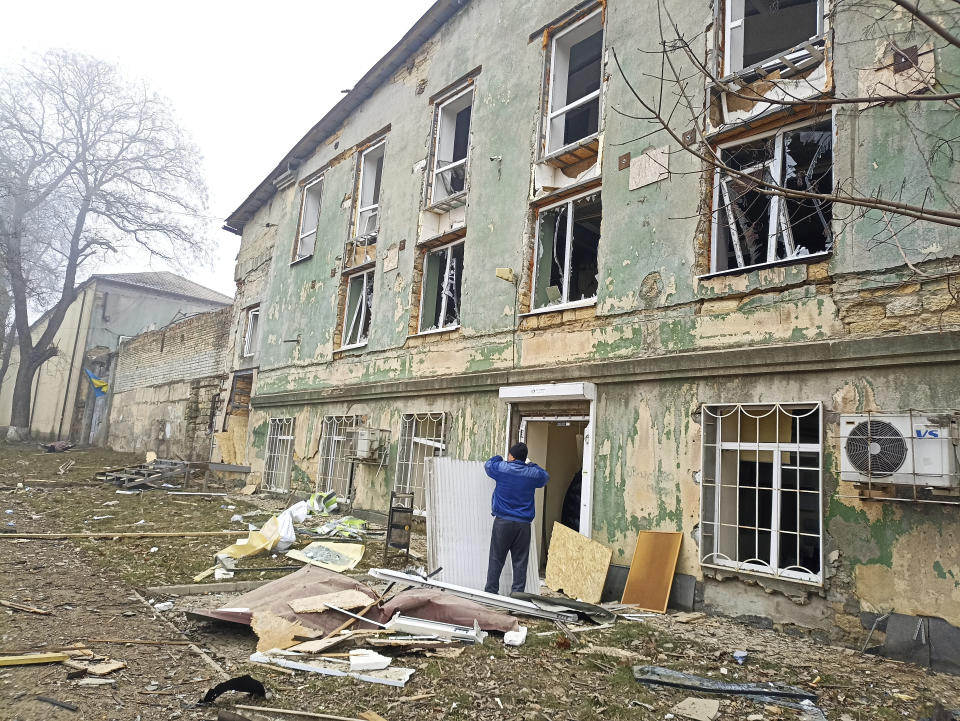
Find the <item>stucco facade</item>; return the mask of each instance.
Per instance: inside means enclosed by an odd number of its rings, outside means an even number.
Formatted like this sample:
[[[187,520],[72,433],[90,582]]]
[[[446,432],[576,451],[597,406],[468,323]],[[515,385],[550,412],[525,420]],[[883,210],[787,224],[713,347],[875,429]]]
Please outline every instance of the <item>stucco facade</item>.
[[[227,221],[241,235],[242,262],[271,248],[272,260],[260,291],[258,370],[249,418],[249,463],[272,487],[347,489],[358,507],[385,511],[392,488],[407,487],[426,446],[463,459],[484,460],[524,434],[532,448],[545,425],[575,429],[582,467],[581,530],[614,549],[614,563],[629,564],[639,530],[657,529],[683,532],[678,572],[697,577],[706,607],[841,633],[854,631],[860,611],[882,609],[939,616],[960,625],[960,535],[955,492],[917,499],[867,499],[854,483],[841,480],[840,416],[868,412],[958,412],[960,373],[959,243],[955,229],[932,223],[897,225],[896,242],[876,243],[877,219],[848,215],[835,203],[826,241],[797,237],[809,250],[751,265],[718,269],[713,183],[702,162],[667,134],[628,116],[643,114],[612,58],[614,51],[637,93],[656,98],[660,58],[635,51],[649,46],[654,3],[474,2],[439,2],[397,47],[303,141]],[[777,498],[816,499],[802,530],[767,511],[767,526],[755,519],[752,538],[780,533],[780,558],[761,559],[778,571],[759,571],[744,557],[725,567],[704,551],[708,525],[726,522],[703,511],[704,483],[722,485],[705,466],[704,415],[744,404],[785,414],[814,413],[818,430],[801,445],[734,449],[742,463],[765,464],[774,452],[785,468],[805,451],[816,456],[816,485]],[[943,205],[960,179],[956,166],[931,153],[922,133],[904,133],[904,107],[827,105],[762,115],[731,104],[702,131],[707,144],[743,137],[752,124],[769,129],[817,124],[835,186],[894,187],[908,178],[938,178],[929,202]],[[557,112],[551,94],[565,35],[592,21],[603,30],[595,131],[555,153],[546,127]],[[853,16],[826,8],[821,23],[822,60],[806,72],[809,98],[864,92],[891,58],[880,42],[866,41]],[[437,203],[444,110],[461,93],[472,93],[463,184]],[[589,204],[594,215],[566,233],[599,229],[595,260],[569,260],[581,247],[568,244],[563,277],[544,289],[545,223],[556,223]],[[431,257],[447,262],[462,241],[456,289],[457,322],[424,325]],[[673,18],[701,58],[717,59],[717,21],[708,3],[671,3]],[[960,121],[943,103],[911,103],[910,127],[955,138]],[[343,471],[338,442],[357,426],[375,430],[384,449]],[[952,78],[960,66],[960,50],[937,50],[935,72]],[[571,481],[577,462],[555,461],[561,492]],[[366,170],[382,162],[375,198],[365,197]],[[371,235],[361,223],[373,202],[379,226]],[[576,393],[556,394],[550,385],[587,384]],[[790,559],[787,539],[812,560]],[[907,26],[908,17],[890,17],[894,32]]]

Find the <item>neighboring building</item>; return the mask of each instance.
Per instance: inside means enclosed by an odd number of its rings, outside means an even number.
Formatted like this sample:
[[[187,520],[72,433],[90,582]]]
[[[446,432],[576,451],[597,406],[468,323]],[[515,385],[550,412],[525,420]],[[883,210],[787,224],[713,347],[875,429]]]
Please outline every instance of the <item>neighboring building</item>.
[[[211,453],[215,418],[222,402],[221,388],[226,378],[232,306],[194,315],[157,330],[147,332],[121,342],[109,396],[109,434],[105,444],[118,451],[139,452],[154,451],[159,457],[196,461],[209,461]]]
[[[79,443],[101,444],[106,440],[109,394],[97,398],[85,370],[109,382],[114,369],[113,360],[121,339],[166,326],[188,316],[229,306],[233,299],[170,272],[95,274],[77,287],[76,295],[53,342],[59,353],[44,363],[34,378],[30,428],[32,437],[38,439],[69,439]],[[15,346],[0,394],[0,426],[9,425],[11,401],[18,362],[18,351]],[[46,320],[43,315],[33,326],[35,337],[42,331]]]
[[[691,85],[692,97],[712,103],[707,139],[732,170],[716,176],[657,127],[628,117],[644,114],[611,59],[613,48],[638,92],[657,99],[661,57],[636,51],[656,46],[655,9],[631,0],[586,1],[439,0],[393,49],[311,130],[227,220],[227,228],[242,234],[238,279],[259,268],[270,273],[235,311],[233,353],[239,353],[252,326],[258,331],[247,459],[267,490],[333,488],[364,508],[385,511],[391,490],[413,490],[423,512],[424,459],[436,454],[483,460],[522,437],[553,478],[541,501],[537,533],[545,546],[571,480],[581,478],[580,531],[613,548],[614,563],[629,564],[639,531],[657,529],[683,532],[678,572],[695,577],[706,608],[859,635],[857,613],[878,609],[942,617],[960,625],[960,484],[955,467],[960,378],[960,241],[953,227],[898,222],[895,240],[877,243],[878,222],[825,203],[764,195],[764,178],[827,193],[852,177],[868,193],[930,178],[927,157],[938,137],[955,138],[956,108],[915,101],[908,108],[912,132],[904,132],[904,107],[803,104],[838,91],[848,97],[896,84],[893,45],[864,40],[862,17],[812,0],[788,4],[789,23],[760,2],[745,19],[703,0],[669,2],[672,18],[717,75],[740,74],[738,85]],[[933,37],[901,13],[886,19],[894,39],[911,31],[925,72],[957,71],[957,50],[929,50]],[[897,438],[846,439],[863,413],[889,412]],[[855,464],[878,462],[887,446],[904,471],[862,483]],[[781,112],[729,90],[741,86],[800,99]],[[960,166],[945,160],[933,169],[942,188],[957,188]],[[929,205],[948,205],[936,192]]]

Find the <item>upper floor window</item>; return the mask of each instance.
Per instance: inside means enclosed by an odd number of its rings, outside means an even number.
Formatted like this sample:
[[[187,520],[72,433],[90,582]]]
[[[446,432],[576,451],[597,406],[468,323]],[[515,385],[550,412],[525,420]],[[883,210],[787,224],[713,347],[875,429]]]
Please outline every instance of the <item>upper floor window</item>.
[[[259,317],[260,313],[259,306],[247,310],[243,348],[243,357],[249,357],[255,355],[259,349]]]
[[[305,184],[302,189],[301,208],[298,235],[293,254],[293,262],[309,257],[314,253],[321,205],[322,177]]]
[[[385,146],[384,140],[362,152],[360,162],[357,214],[355,232],[356,236],[376,235],[379,227],[379,205]]]
[[[348,277],[341,349],[365,345],[368,339],[371,322],[374,282],[374,269],[370,270]]]
[[[434,330],[455,328],[460,325],[460,305],[463,271],[464,245],[462,241],[428,253],[424,261],[419,332]]]
[[[437,110],[436,131],[433,172],[430,204],[435,204],[464,191],[466,187],[466,183],[473,90],[469,89],[440,104]]]
[[[587,195],[568,200],[540,211],[535,249],[532,310],[561,305],[592,302],[596,297],[598,285],[598,250],[600,238],[602,208],[600,191],[593,191]]]
[[[781,261],[826,255],[833,247],[831,202],[819,199],[783,197],[766,192],[772,187],[827,195],[832,192],[832,129],[830,119],[803,126],[792,126],[734,145],[721,146],[717,151],[721,162],[730,170],[717,169],[714,175],[714,216],[711,261],[711,272],[748,269]]]
[[[602,13],[598,10],[580,22],[554,36],[551,45],[551,60],[546,125],[546,153],[550,154],[597,134],[599,127],[603,42]]]
[[[729,75],[779,57],[783,54],[817,37],[822,31],[822,0],[726,0],[725,13],[725,53],[724,74]]]

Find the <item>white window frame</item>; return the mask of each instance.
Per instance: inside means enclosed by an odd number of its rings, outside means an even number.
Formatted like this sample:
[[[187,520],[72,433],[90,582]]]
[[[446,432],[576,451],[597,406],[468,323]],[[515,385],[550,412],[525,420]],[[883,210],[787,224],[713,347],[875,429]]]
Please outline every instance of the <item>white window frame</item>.
[[[385,149],[386,139],[384,138],[364,149],[360,156],[358,175],[357,210],[354,225],[353,237],[360,237],[360,223],[365,212],[375,211],[377,219],[376,228],[363,235],[378,235],[380,224],[380,195],[382,194],[383,164],[381,164],[381,172],[380,187],[377,197],[374,202],[366,206],[362,206],[365,180],[365,170],[368,155],[383,147],[383,162],[385,162]]]
[[[565,205],[569,206],[567,214],[566,245],[563,292],[566,296],[569,292],[570,267],[573,238],[573,205],[576,200],[595,194],[602,196],[602,188],[597,187],[591,190],[543,207],[538,210],[536,221],[536,231],[534,241],[534,258],[530,300],[530,311],[522,315],[532,315],[540,313],[597,305],[597,294],[590,298],[571,301],[567,300],[537,308],[534,304],[536,295],[539,264],[540,230],[541,226],[540,217],[543,213]]]
[[[447,413],[441,412],[404,413],[401,420],[401,428],[393,486],[396,493],[414,493],[413,507],[414,513],[421,516],[427,516],[425,487],[427,467],[424,460],[429,457],[446,456],[448,442],[446,437],[447,423]],[[426,423],[430,423],[434,431],[434,435],[426,435],[423,430]],[[437,435],[437,424],[439,424],[439,435]]]
[[[448,306],[449,296],[447,292],[447,285],[450,281],[453,258],[452,250],[454,246],[466,244],[463,238],[448,244],[426,251],[424,255],[421,276],[421,282],[420,303],[418,323],[418,334],[423,334],[453,330],[460,327],[461,323],[460,319],[448,325],[443,325],[442,322],[445,317]],[[428,261],[430,256],[445,250],[448,251],[442,279],[440,283],[440,291],[442,295],[441,310],[439,316],[437,328],[423,328],[423,316],[427,296],[425,282],[426,278]],[[462,286],[461,289],[461,297],[457,302],[462,301]],[[463,279],[463,271],[461,267],[461,279]]]
[[[319,218],[322,206],[323,175],[303,185],[301,193],[300,216],[298,227],[297,238],[291,263],[295,263],[313,256],[316,249],[316,244],[319,228]],[[306,203],[308,195],[312,191],[317,193],[317,211],[312,230],[304,231],[304,226]],[[310,253],[300,253],[304,238],[313,235],[313,246]]]
[[[470,152],[470,145],[469,140],[472,130],[474,97],[471,98],[469,107],[471,108],[470,128],[468,130],[468,146],[467,153],[464,158],[441,166],[440,149],[444,131],[443,120],[443,112],[446,107],[468,94],[474,95],[474,87],[470,85],[449,97],[436,107],[436,125],[434,144],[434,158],[430,191],[430,205],[446,202],[459,195],[466,193],[468,178],[468,163]],[[439,177],[443,173],[461,166],[464,166],[464,189],[438,199],[436,192]],[[456,133],[455,124],[450,132]]]
[[[264,490],[282,492],[290,490],[295,424],[295,419],[291,417],[270,417],[269,424],[266,453],[265,452],[262,486]]]
[[[822,403],[816,402],[729,403],[705,404],[702,408],[700,522],[701,535],[700,562],[702,566],[736,570],[743,573],[783,579],[819,586],[823,584],[823,530],[824,526],[823,505],[823,422]],[[737,549],[739,549],[739,530],[744,527],[739,526],[739,504],[734,524],[726,523],[721,518],[721,505],[723,489],[739,490],[739,462],[737,469],[737,482],[733,484],[724,483],[722,476],[722,451],[772,453],[772,475],[770,525],[770,566],[763,565],[760,559],[737,560],[729,558],[720,550],[721,526],[732,527],[737,536]],[[816,535],[820,557],[820,569],[817,574],[798,567],[779,568],[780,517],[782,494],[786,492],[797,492],[798,523],[796,532],[784,531],[797,537],[813,535],[801,532],[799,524],[799,485],[797,491],[782,488],[782,456],[783,452],[814,454],[818,455],[818,485],[817,489],[818,531]],[[767,412],[779,415],[781,410],[806,409],[818,415],[818,443],[749,442],[740,439],[740,409],[771,409]],[[736,441],[723,441],[722,418],[735,416],[737,420]],[[714,444],[708,443],[707,416],[713,417],[715,423]],[[713,488],[712,516],[707,517],[708,504],[707,488]],[[706,528],[713,525],[713,546],[708,548]],[[761,530],[758,512],[754,512],[755,532]],[[714,410],[728,407],[731,411],[721,417]],[[710,448],[713,448],[714,466],[709,468]],[[764,416],[748,414],[759,419]]]
[[[347,340],[351,335],[350,331],[357,323],[360,330],[364,326],[368,310],[365,298],[368,291],[372,294],[374,290],[374,275],[375,269],[371,268],[348,276],[345,290],[344,317],[341,342],[341,350],[362,347],[368,343],[369,333],[357,342],[348,345]],[[361,290],[357,308],[351,316],[349,302],[350,298],[350,287],[356,278],[361,278]],[[370,309],[372,322],[372,308],[373,300],[371,299]]]
[[[733,21],[732,14],[733,0],[727,0],[724,4],[724,34],[723,75],[727,77],[756,68],[781,65],[780,58],[784,57],[791,62],[802,59],[810,53],[805,49],[800,49],[788,54],[784,54],[792,48],[785,48],[783,52],[772,56],[750,66],[744,66],[736,70],[732,70],[731,45],[730,39],[732,30],[743,27],[744,17]],[[817,0],[817,23],[816,34],[807,39],[807,42],[812,42],[822,38],[824,31],[824,8],[826,0]]]
[[[727,208],[728,225],[734,245],[734,252],[739,262],[744,262],[735,221],[731,218],[732,208],[729,198],[729,192],[724,181],[724,170],[715,167],[713,171],[713,198],[711,230],[710,272],[699,277],[747,272],[772,265],[794,262],[814,262],[832,254],[832,249],[793,258],[776,259],[778,229],[782,227],[784,231],[784,245],[793,253],[794,247],[792,231],[784,198],[779,195],[770,196],[770,207],[768,218],[767,258],[765,262],[718,270],[717,264],[721,206]],[[831,117],[820,117],[791,124],[734,141],[716,145],[716,152],[719,157],[723,150],[747,144],[773,136],[777,136],[774,156],[770,161],[747,168],[740,172],[748,173],[765,166],[771,166],[781,173],[783,169],[784,135],[789,132],[830,121],[832,134],[835,128]],[[831,168],[835,168],[835,147],[831,140]],[[774,184],[782,184],[782,178],[771,172]]]
[[[247,358],[254,356],[259,350],[259,341],[260,329],[259,325],[260,313],[260,305],[248,309],[246,313],[246,323],[242,357]],[[255,328],[254,326],[254,318],[256,318]]]
[[[605,53],[605,28],[602,21],[603,8],[599,7],[597,9],[551,37],[550,56],[550,69],[545,118],[544,141],[544,156],[548,157],[561,154],[568,149],[587,142],[600,134],[602,106],[599,99],[603,89],[603,69]],[[554,109],[554,91],[556,83],[557,43],[562,38],[598,16],[601,16],[601,34],[600,85],[598,89],[560,108]],[[551,128],[554,119],[572,110],[593,101],[598,103],[598,127],[597,132],[586,136],[571,143],[551,149]]]
[[[348,446],[348,431],[361,427],[364,423],[361,416],[330,415],[323,416],[318,451],[318,471],[315,491],[335,491],[340,498],[349,499],[352,492],[351,470],[354,462],[347,456]]]

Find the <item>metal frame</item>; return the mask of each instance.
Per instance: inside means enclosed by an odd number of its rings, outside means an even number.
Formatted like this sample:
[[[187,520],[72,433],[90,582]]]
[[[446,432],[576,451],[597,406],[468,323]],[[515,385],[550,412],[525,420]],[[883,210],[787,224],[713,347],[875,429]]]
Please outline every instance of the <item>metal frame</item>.
[[[242,357],[247,358],[254,356],[259,351],[259,326],[260,306],[258,305],[247,309],[246,314],[246,324],[244,337]],[[254,316],[257,318],[256,329],[257,340],[256,347],[251,350],[251,340],[254,334],[251,331],[251,321]]]
[[[703,406],[704,428],[701,438],[701,481],[700,485],[701,565],[790,580],[820,586],[823,581],[823,423],[822,404],[818,401],[790,403],[716,403]],[[762,526],[759,516],[759,485],[744,487],[756,489],[753,527],[740,524],[740,457],[743,452],[756,453],[758,465],[761,453],[770,453],[772,461],[771,506],[768,527]],[[783,457],[785,453],[797,455],[796,465],[787,466],[798,470],[817,471],[816,507],[818,511],[818,529],[816,534],[802,532],[800,525],[800,494],[814,492],[800,489],[799,481],[795,490],[782,486]],[[759,442],[760,420],[774,413],[774,427],[779,435],[781,411],[793,417],[799,430],[799,419],[817,413],[818,443],[804,443],[796,442]],[[816,573],[800,566],[780,567],[780,535],[796,536],[798,563],[801,538],[816,538],[821,569]],[[759,557],[740,561],[740,534],[742,530],[753,531],[755,545],[762,532],[770,532],[769,564]],[[785,493],[796,493],[796,530],[781,531],[781,503]],[[731,483],[722,474],[723,451],[736,452],[737,466],[735,482]],[[744,414],[756,420],[758,439],[752,442],[742,438],[741,411],[752,411]],[[723,528],[732,529],[736,539],[734,559],[721,550],[721,532]],[[732,524],[724,519],[722,508],[725,488],[733,492],[736,511]],[[723,441],[723,418],[736,417],[736,441]],[[817,469],[801,467],[799,454],[817,454]],[[707,417],[713,418],[712,443],[708,442]],[[705,541],[707,527],[712,528],[712,545]],[[804,416],[794,416],[789,410],[808,410]],[[728,413],[717,413],[715,409],[730,408]],[[712,498],[708,498],[708,489],[712,489]]]
[[[792,251],[794,247],[792,231],[784,200],[780,195],[770,196],[770,206],[767,212],[768,220],[767,257],[765,262],[749,265],[745,263],[735,219],[732,215],[734,206],[728,186],[731,178],[718,168],[713,170],[713,200],[711,231],[710,270],[709,275],[748,271],[792,260],[792,258],[776,259],[778,231],[783,229],[785,246]],[[747,138],[720,144],[715,147],[716,153],[775,136],[774,158],[763,163],[748,167],[740,172],[749,173],[764,167],[769,169],[772,183],[782,184],[784,141],[784,134],[830,120],[833,130],[833,116],[820,116],[752,135]],[[727,209],[727,227],[730,233],[739,267],[717,270],[718,246],[718,236],[721,224],[719,215],[722,207]],[[804,262],[830,255],[830,250],[801,256]],[[831,168],[835,165],[834,146],[831,142]]]
[[[382,138],[369,146],[361,153],[359,162],[358,173],[357,199],[356,201],[357,209],[354,221],[354,229],[353,236],[356,237],[360,235],[360,220],[364,212],[375,210],[377,211],[377,227],[369,233],[374,234],[378,232],[380,224],[379,209],[379,193],[375,202],[367,206],[362,206],[364,185],[364,173],[366,166],[366,160],[368,155],[379,148],[384,147],[384,162],[385,160],[385,150],[386,138]],[[381,174],[381,186],[380,191],[382,194],[382,171]]]
[[[568,299],[569,289],[570,267],[572,255],[574,211],[574,203],[579,200],[595,194],[601,196],[602,207],[602,190],[599,186],[595,188],[538,209],[536,220],[536,227],[533,252],[534,258],[530,298],[530,314],[595,305],[597,296],[590,298],[571,301]],[[539,259],[541,217],[543,213],[567,205],[567,222],[562,295],[560,302],[535,308],[538,274],[540,266]]]
[[[298,225],[297,237],[293,255],[292,263],[303,260],[312,256],[316,247],[316,238],[319,228],[319,218],[322,206],[322,189],[324,177],[325,176],[321,175],[302,186],[301,196],[300,217]],[[317,213],[313,230],[305,234],[303,231],[304,213],[307,196],[313,187],[319,185],[317,204]],[[305,235],[314,234],[314,248],[309,254],[301,254],[300,249]]]
[[[412,413],[402,415],[394,482],[394,490],[400,493],[410,493],[414,495],[413,508],[415,515],[427,516],[425,485],[426,458],[446,455],[447,444],[446,435],[447,412],[440,412]],[[421,430],[421,424],[433,424],[433,434],[424,434]]]
[[[468,142],[467,155],[462,159],[440,167],[439,151],[441,138],[443,133],[443,110],[450,104],[458,100],[467,94],[473,94],[474,90],[473,84],[472,83],[451,95],[436,107],[435,135],[433,149],[433,159],[429,201],[427,205],[432,206],[445,202],[453,196],[466,191],[470,145]],[[442,173],[462,165],[464,166],[464,190],[449,194],[443,198],[436,199],[437,178]],[[471,110],[470,129],[472,131],[472,113],[473,97],[470,103]],[[455,124],[453,130],[454,134],[456,130]]]
[[[318,469],[315,491],[335,491],[339,497],[346,499],[351,498],[354,462],[348,455],[348,431],[363,426],[362,416],[331,415],[323,417],[318,448]]]
[[[290,490],[290,476],[292,464],[295,419],[291,417],[270,417],[267,444],[267,450],[265,455],[262,485],[263,490],[284,492]]]
[[[551,38],[548,82],[547,101],[544,116],[544,157],[549,157],[561,153],[566,149],[578,145],[599,134],[602,105],[600,99],[603,89],[603,71],[605,47],[605,30],[602,18],[603,11],[602,4],[597,9],[580,19]],[[556,74],[557,43],[559,39],[586,23],[599,15],[601,18],[600,31],[602,35],[601,48],[600,71],[601,80],[599,89],[575,101],[557,109],[553,110],[553,98]],[[597,101],[598,107],[598,131],[570,143],[551,149],[550,139],[552,120],[591,101]]]
[[[369,291],[372,297],[373,289],[375,268],[368,269],[348,276],[345,289],[344,319],[341,342],[341,349],[347,349],[361,347],[367,344],[369,336],[369,331],[367,336],[360,338],[359,334],[362,330],[367,314],[366,296]],[[348,322],[350,294],[350,287],[356,278],[360,278],[361,288],[357,307]],[[358,323],[358,341],[349,345],[346,340],[352,335],[351,330],[355,327]],[[372,298],[371,300],[371,316],[372,314]]]
[[[451,279],[451,272],[453,257],[452,248],[457,245],[464,245],[465,240],[461,238],[448,244],[426,251],[424,255],[421,276],[420,307],[418,321],[418,333],[424,333],[435,331],[451,330],[460,327],[460,321],[459,314],[456,322],[448,325],[443,325],[443,320],[446,316],[447,306],[450,294],[447,289]],[[423,328],[423,313],[427,295],[424,284],[429,256],[446,250],[447,256],[443,274],[439,289],[442,295],[441,308],[437,328]]]

